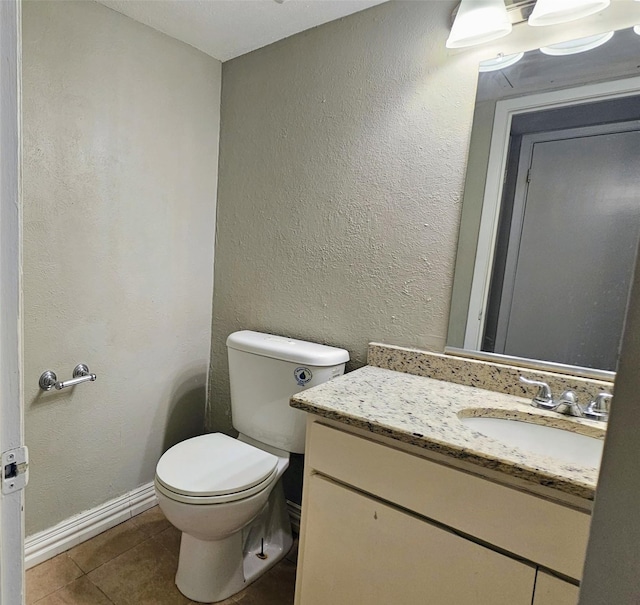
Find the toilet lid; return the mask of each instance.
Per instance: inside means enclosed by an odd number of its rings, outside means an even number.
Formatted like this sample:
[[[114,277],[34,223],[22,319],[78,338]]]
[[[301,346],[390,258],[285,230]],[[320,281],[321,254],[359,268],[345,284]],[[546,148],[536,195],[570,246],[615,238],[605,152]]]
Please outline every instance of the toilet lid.
[[[168,489],[179,494],[194,496],[218,496],[247,490],[259,484],[274,472],[279,459],[274,455],[221,433],[212,433],[189,439],[170,448],[159,460],[156,470],[156,479]]]

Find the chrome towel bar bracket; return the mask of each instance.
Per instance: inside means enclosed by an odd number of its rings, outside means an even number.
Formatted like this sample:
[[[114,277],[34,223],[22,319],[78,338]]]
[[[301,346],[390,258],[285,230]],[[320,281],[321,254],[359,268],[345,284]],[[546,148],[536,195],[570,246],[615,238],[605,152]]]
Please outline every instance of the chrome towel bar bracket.
[[[45,391],[49,391],[53,388],[60,390],[69,387],[71,387],[84,382],[95,381],[97,378],[96,374],[90,373],[88,366],[84,364],[78,364],[74,369],[73,374],[71,379],[64,381],[58,381],[56,375],[53,371],[47,370],[40,376],[39,383],[40,388]]]

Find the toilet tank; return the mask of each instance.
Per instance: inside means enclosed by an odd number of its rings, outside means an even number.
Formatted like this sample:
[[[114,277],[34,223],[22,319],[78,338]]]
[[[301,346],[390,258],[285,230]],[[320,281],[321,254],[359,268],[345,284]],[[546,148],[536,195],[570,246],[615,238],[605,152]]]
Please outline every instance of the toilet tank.
[[[306,414],[289,406],[290,396],[343,374],[350,354],[344,349],[246,330],[232,333],[227,340],[231,396],[232,424],[237,431],[262,443],[293,453],[304,453]]]

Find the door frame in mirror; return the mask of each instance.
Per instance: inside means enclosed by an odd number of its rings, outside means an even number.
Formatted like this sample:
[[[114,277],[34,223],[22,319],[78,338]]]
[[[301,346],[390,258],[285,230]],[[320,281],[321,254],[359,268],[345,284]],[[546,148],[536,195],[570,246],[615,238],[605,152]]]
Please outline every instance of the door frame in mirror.
[[[496,103],[481,217],[471,289],[467,311],[463,346],[465,350],[477,351],[480,355],[484,355],[481,349],[485,317],[498,228],[512,119],[515,115],[640,94],[640,77],[636,76],[614,81],[609,81],[503,100]],[[586,374],[594,375],[590,368],[584,368]],[[577,367],[567,366],[573,373]]]

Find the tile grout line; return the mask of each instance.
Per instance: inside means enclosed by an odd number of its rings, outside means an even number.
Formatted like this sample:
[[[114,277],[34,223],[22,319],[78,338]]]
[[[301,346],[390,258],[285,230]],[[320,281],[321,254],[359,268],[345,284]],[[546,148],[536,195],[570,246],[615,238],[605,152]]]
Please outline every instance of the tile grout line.
[[[35,605],[56,592],[65,588],[86,574],[73,559],[66,554],[66,552],[63,552],[56,556],[66,556],[72,563],[81,573],[80,575],[74,578],[65,584],[57,588],[43,596],[36,601],[34,601],[32,605]],[[25,586],[25,593],[26,591],[26,584]]]
[[[93,569],[89,572],[83,573],[91,584],[93,586],[103,594],[112,605],[115,605],[114,601],[110,599],[108,595],[96,584],[93,581],[88,575],[99,569],[105,565],[112,562],[116,559],[152,539],[154,536],[145,536],[145,538],[141,541],[127,549],[116,555],[107,561],[105,561],[98,566]],[[164,548],[163,544],[157,543],[158,544]],[[32,604],[37,605],[37,603]]]
[[[179,557],[175,557],[174,553],[164,544],[162,542],[154,541],[173,557],[177,558]],[[163,533],[170,528],[166,528],[160,532],[158,532],[152,536],[148,537],[151,539]]]
[[[89,576],[90,573],[111,562],[133,549],[151,540],[157,545],[167,552],[173,557],[175,556],[163,543],[152,539],[170,528],[165,529],[152,535],[146,537],[140,542],[115,556],[88,572],[84,572],[74,560],[65,553],[62,553],[58,556],[66,556],[78,569],[82,574],[66,584],[45,595],[31,605],[37,605],[52,595],[66,588],[76,581],[80,579],[84,576],[90,583],[95,588],[106,598],[110,605],[115,605],[114,601],[97,585],[95,584]],[[250,586],[236,594],[232,596],[229,605],[234,605],[242,602],[243,596],[239,596],[246,590],[252,588]],[[287,560],[286,556],[282,559],[295,566],[295,563]],[[257,582],[251,583],[255,587]]]
[[[139,546],[156,535],[161,532],[151,535],[146,534],[140,530],[140,526],[133,520],[137,515],[131,517],[119,524],[91,538],[83,543],[84,544],[88,543],[104,533],[126,523],[131,522],[136,530],[143,536],[142,540],[134,545],[115,555],[110,559],[104,562],[87,572],[81,569],[79,565],[75,561],[68,553],[75,547],[74,547],[60,554],[66,554],[69,559],[78,567],[83,574],[88,576],[91,573],[114,560],[122,555]]]
[[[61,590],[65,589],[78,580],[84,577],[89,581],[91,585],[95,588],[108,600],[110,604],[115,605],[108,595],[97,585],[92,580],[88,575],[107,564],[112,562],[119,557],[147,542],[152,540],[155,545],[159,546],[172,557],[175,557],[174,553],[160,541],[154,540],[154,538],[170,528],[168,527],[149,535],[140,529],[140,526],[133,519],[139,515],[133,515],[118,525],[126,523],[130,521],[134,528],[142,537],[140,541],[92,569],[86,572],[81,567],[69,554],[73,548],[68,549],[56,556],[64,557],[70,561],[80,573],[77,577],[47,593],[31,604],[37,605]],[[105,531],[84,542],[85,543],[91,542]],[[41,565],[48,563],[45,560]]]
[[[32,605],[37,605],[57,592],[66,588],[72,584],[72,583],[86,575],[84,572],[82,574],[66,584],[57,588],[51,592],[45,595],[36,601],[33,602]]]
[[[88,574],[81,570],[78,565],[78,567],[82,573],[82,574],[74,579],[68,583],[58,588],[39,599],[31,605],[37,605],[53,595],[58,592],[63,590],[68,587],[75,582],[79,580],[84,577],[89,581],[91,585],[95,587],[107,600],[111,605],[115,605],[113,601],[94,583],[91,580],[88,576]],[[67,554],[67,558],[69,558],[77,567],[77,565]],[[61,555],[65,555],[65,553],[61,553]]]
[[[143,544],[147,541],[151,539],[151,536],[145,536],[144,539],[132,546],[126,549],[114,556],[110,559],[101,563],[101,564],[92,569],[88,572],[82,572],[87,576],[107,564],[110,563],[119,557],[123,555],[137,547]]]
[[[102,594],[111,605],[115,605],[114,601],[98,586],[90,579],[87,574],[87,579],[91,584],[93,586]]]
[[[138,524],[133,523],[137,530],[139,532],[143,535],[143,539],[139,542],[114,556],[110,559],[102,563],[88,572],[83,572],[83,574],[87,576],[103,566],[113,561],[117,558],[145,543],[166,530],[167,528],[152,535],[146,535],[140,530]],[[154,541],[157,544],[173,556],[173,553],[162,543]],[[71,557],[69,558],[79,567]],[[132,520],[129,519],[123,523],[125,523]]]

